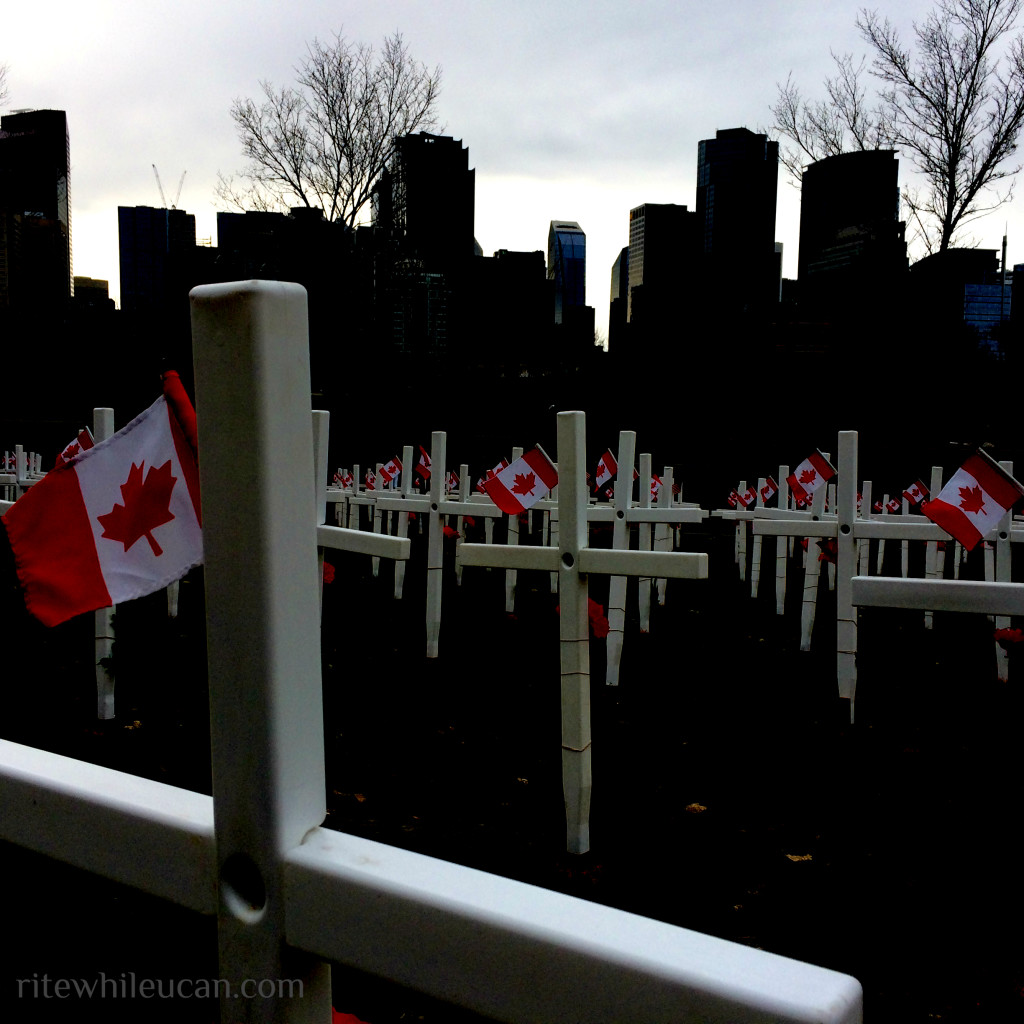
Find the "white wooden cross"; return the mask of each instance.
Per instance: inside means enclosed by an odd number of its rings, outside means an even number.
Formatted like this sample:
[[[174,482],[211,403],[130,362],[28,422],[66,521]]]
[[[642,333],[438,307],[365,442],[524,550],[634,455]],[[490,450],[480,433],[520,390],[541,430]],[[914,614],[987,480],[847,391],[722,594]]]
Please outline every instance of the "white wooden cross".
[[[588,574],[665,576],[671,578],[707,578],[707,554],[701,554],[598,549],[588,547],[588,494],[585,478],[585,413],[564,411],[557,416],[558,471],[559,475],[559,547],[463,544],[459,556],[465,565],[558,571],[559,577],[562,722],[562,776],[567,818],[567,850],[582,854],[590,848],[589,812],[592,781],[591,756]],[[631,476],[632,453],[628,461],[620,463]],[[628,489],[624,488],[623,502],[628,500]]]
[[[427,551],[426,622],[426,657],[433,658],[439,657],[439,641],[441,624],[444,538],[445,518],[449,515],[470,515],[497,516],[501,514],[495,506],[447,498],[444,489],[447,434],[443,431],[433,431],[431,437],[430,455],[432,468],[428,495],[410,493],[391,494],[383,492],[377,495],[375,501],[377,508],[406,514],[414,512],[427,522]]]
[[[861,540],[886,539],[939,541],[947,539],[947,534],[934,524],[919,517],[910,517],[905,521],[886,522],[878,519],[858,518],[856,485],[858,470],[857,435],[856,431],[841,431],[839,435],[839,462],[837,468],[836,512],[834,517],[795,521],[782,519],[754,520],[754,534],[816,538],[835,538],[837,547],[836,562],[837,676],[839,696],[850,701],[850,721],[854,720],[856,686],[857,618],[852,599],[851,582],[858,570],[857,542]]]
[[[587,516],[589,522],[613,522],[612,550],[625,552],[629,550],[629,526],[633,523],[673,524],[687,522],[701,522],[707,514],[697,506],[668,505],[650,508],[650,455],[645,453],[640,456],[648,468],[646,479],[641,468],[640,481],[641,493],[646,486],[648,499],[646,506],[634,504],[632,496],[634,484],[633,476],[636,436],[635,431],[620,431],[616,456],[618,468],[611,505],[588,505]],[[618,685],[624,635],[627,583],[626,576],[613,574],[609,581],[608,615],[609,631],[606,640],[606,685]],[[642,578],[648,574],[634,573]]]

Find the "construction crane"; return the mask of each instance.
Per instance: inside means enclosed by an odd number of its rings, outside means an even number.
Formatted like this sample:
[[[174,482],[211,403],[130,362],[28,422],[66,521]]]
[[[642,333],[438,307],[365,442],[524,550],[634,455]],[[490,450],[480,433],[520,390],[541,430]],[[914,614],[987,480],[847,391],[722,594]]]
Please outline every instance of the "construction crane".
[[[163,207],[168,208],[167,202],[156,165],[152,163],[152,166],[160,194]],[[177,205],[181,192],[185,176],[188,171],[183,171],[179,182],[173,203],[168,207],[171,209],[177,209]]]

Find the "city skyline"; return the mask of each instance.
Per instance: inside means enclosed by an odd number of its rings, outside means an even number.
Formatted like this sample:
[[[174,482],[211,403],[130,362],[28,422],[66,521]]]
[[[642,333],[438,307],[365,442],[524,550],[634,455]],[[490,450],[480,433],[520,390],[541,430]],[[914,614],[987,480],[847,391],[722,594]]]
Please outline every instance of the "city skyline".
[[[117,206],[163,206],[152,166],[157,166],[169,205],[185,172],[177,207],[196,216],[198,237],[216,237],[215,176],[235,172],[243,162],[228,110],[234,97],[258,95],[260,79],[289,85],[307,42],[341,31],[352,41],[378,45],[385,34],[401,30],[414,58],[444,68],[438,112],[447,134],[463,142],[476,175],[476,237],[487,256],[499,249],[544,251],[551,220],[577,221],[587,236],[587,297],[602,335],[606,334],[611,265],[628,239],[630,210],[647,202],[695,206],[698,143],[725,128],[765,131],[777,85],[791,72],[807,95],[817,97],[832,66],[829,51],[863,53],[854,24],[858,7],[775,2],[734,5],[727,20],[699,5],[656,3],[451,3],[443,13],[403,0],[348,10],[310,0],[286,10],[270,2],[204,7],[187,0],[177,5],[102,3],[83,9],[63,2],[43,33],[25,8],[7,14],[0,62],[9,65],[7,110],[54,108],[67,111],[71,143],[75,274],[110,280],[111,294],[118,297]],[[785,277],[796,277],[800,195],[780,172],[777,225]],[[1008,224],[1011,265],[1017,258],[1014,238],[1024,238],[1024,213],[1019,198],[969,228],[976,245],[997,249]],[[932,3],[915,0],[887,12],[906,34]]]

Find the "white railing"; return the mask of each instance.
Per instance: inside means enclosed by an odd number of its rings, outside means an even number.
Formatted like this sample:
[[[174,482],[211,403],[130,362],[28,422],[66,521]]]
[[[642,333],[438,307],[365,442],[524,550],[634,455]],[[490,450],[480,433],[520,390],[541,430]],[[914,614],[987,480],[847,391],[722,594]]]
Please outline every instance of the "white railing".
[[[302,979],[302,987],[279,986],[274,998],[222,1000],[221,1019],[327,1023],[331,1016],[329,961],[354,966],[505,1021],[581,1021],[858,1022],[861,1018],[861,985],[848,976],[488,874],[324,829],[325,793],[316,539],[305,292],[296,285],[252,282],[197,288],[192,295],[207,596],[213,798],[6,742],[0,744],[0,837],[218,918],[220,974],[232,986],[250,978]],[[237,495],[244,483],[253,514],[237,516]],[[239,460],[239,451],[260,451],[258,460]]]

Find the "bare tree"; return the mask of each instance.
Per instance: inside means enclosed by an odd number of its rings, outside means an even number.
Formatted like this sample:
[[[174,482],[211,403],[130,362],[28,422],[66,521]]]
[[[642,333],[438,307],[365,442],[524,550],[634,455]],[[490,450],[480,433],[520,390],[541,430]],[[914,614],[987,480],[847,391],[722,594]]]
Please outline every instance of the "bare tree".
[[[796,149],[780,146],[780,161],[798,184],[805,164],[855,150],[882,148],[888,144],[889,134],[884,110],[880,106],[870,107],[862,81],[866,58],[855,65],[852,55],[831,53],[837,73],[823,81],[829,99],[811,102],[805,98],[789,76],[784,84],[778,86],[778,99],[770,108],[774,118],[772,131],[790,140]]]
[[[439,127],[435,109],[442,73],[412,59],[400,33],[385,38],[380,50],[346,40],[339,32],[329,46],[314,40],[297,70],[297,87],[276,89],[270,82],[262,81],[263,100],[235,99],[230,112],[249,165],[235,177],[220,175],[216,193],[221,200],[239,209],[284,209],[298,205],[322,208],[328,218],[352,225],[370,197],[372,187],[392,156],[395,138],[419,130],[434,130]]]
[[[6,64],[0,64],[0,106],[3,106],[6,101],[8,93],[7,81],[8,67]]]
[[[775,119],[774,130],[796,146],[783,154],[784,165],[798,179],[802,163],[857,149],[893,148],[908,154],[922,181],[903,188],[903,202],[927,252],[945,250],[957,242],[959,228],[1011,199],[1014,176],[1021,167],[1006,163],[1015,151],[1024,121],[1024,40],[1013,33],[1023,0],[939,0],[924,22],[913,26],[917,54],[904,46],[894,25],[873,11],[862,10],[856,23],[872,54],[870,72],[881,84],[874,104],[868,102],[861,78],[867,57],[855,65],[852,56],[835,57],[838,74],[825,82],[828,99],[810,104],[788,78],[771,109]]]

